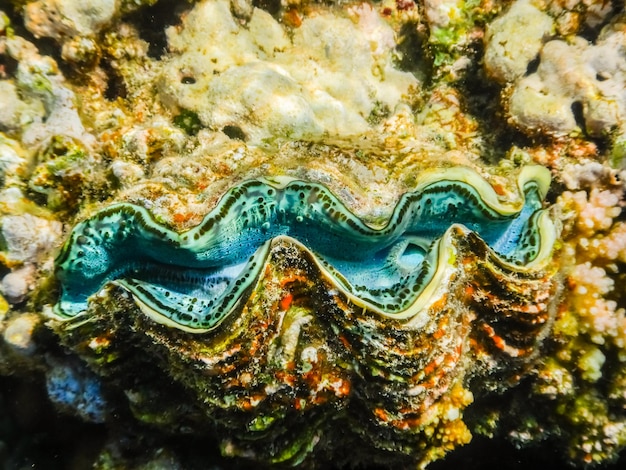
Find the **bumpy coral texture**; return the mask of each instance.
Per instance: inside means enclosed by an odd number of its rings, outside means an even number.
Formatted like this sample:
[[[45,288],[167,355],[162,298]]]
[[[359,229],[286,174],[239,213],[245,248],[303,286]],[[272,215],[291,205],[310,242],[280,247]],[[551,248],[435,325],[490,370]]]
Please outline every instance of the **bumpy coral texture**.
[[[619,183],[611,189],[602,190],[587,187],[587,191],[566,191],[558,198],[565,215],[565,240],[564,255],[572,264],[566,273],[568,295],[555,326],[556,352],[537,371],[537,381],[533,386],[541,405],[552,413],[542,417],[537,415],[519,420],[528,432],[540,432],[547,436],[558,433],[565,439],[569,456],[572,460],[590,463],[616,459],[619,451],[626,443],[626,418],[621,410],[624,406],[624,346],[626,342],[626,319],[623,292],[618,286],[623,282],[624,250],[626,246],[624,223],[619,219],[624,203],[622,187]],[[606,386],[596,387],[601,381]],[[519,427],[514,433],[521,435]]]
[[[377,113],[388,114],[400,103],[407,103],[410,90],[419,86],[418,81],[410,74],[397,70],[392,64],[393,32],[372,7],[365,4],[348,10],[349,17],[344,18],[323,14],[303,20],[301,25],[289,35],[283,26],[263,10],[255,9],[245,29],[232,17],[227,1],[202,2],[185,17],[181,27],[167,29],[171,53],[162,76],[161,91],[164,99],[176,106],[197,113],[203,124],[213,129],[238,128],[251,143],[284,136],[296,139],[315,139],[325,135],[332,138],[355,136],[368,130]]]
[[[485,65],[488,72],[501,83],[511,85],[506,92],[509,118],[512,124],[529,133],[540,131],[562,136],[578,128],[574,109],[578,106],[584,119],[584,131],[593,136],[603,136],[617,128],[620,134],[624,134],[625,101],[624,52],[626,45],[624,31],[624,17],[618,17],[603,29],[593,44],[578,36],[565,40],[553,37],[559,24],[550,15],[540,11],[532,2],[518,1],[501,17],[490,25],[486,39]],[[538,60],[537,70],[526,73],[533,60]]]

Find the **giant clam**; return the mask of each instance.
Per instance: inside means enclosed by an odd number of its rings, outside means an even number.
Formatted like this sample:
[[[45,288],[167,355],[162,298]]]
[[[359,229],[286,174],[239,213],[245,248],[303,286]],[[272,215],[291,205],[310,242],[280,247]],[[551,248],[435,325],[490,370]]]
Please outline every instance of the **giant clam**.
[[[428,462],[470,437],[461,415],[473,395],[518,381],[536,356],[552,322],[559,287],[554,253],[557,230],[543,203],[550,181],[547,169],[527,165],[517,177],[518,203],[504,203],[486,180],[465,166],[423,172],[415,189],[402,195],[386,223],[373,227],[356,216],[340,198],[318,182],[275,177],[245,181],[231,188],[197,226],[180,234],[159,223],[146,208],[125,202],[100,210],[75,226],[56,261],[56,276],[62,289],[53,324],[63,343],[91,362],[101,375],[125,391],[136,419],[181,432],[219,438],[223,453],[273,463],[340,461]],[[348,455],[352,443],[364,448],[358,457]]]

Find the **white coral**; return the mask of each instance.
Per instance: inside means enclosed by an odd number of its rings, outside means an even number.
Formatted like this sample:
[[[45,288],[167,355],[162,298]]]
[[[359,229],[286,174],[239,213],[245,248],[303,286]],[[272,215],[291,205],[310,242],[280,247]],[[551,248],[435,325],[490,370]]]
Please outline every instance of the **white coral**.
[[[75,94],[67,85],[55,62],[51,57],[40,55],[37,49],[33,44],[18,36],[0,38],[10,56],[18,62],[16,78],[16,85],[22,97],[31,100],[33,109],[39,104],[40,108],[45,108],[45,112],[30,117],[27,122],[20,123],[23,127],[22,143],[27,146],[35,147],[54,136],[68,136],[79,140],[87,147],[91,147],[95,142],[94,137],[86,131],[79,115],[75,101]]]
[[[603,344],[608,336],[620,347],[624,347],[626,319],[624,309],[618,307],[615,301],[606,299],[605,296],[614,290],[614,281],[608,276],[603,268],[592,266],[589,261],[575,266],[569,276],[570,284],[573,288],[573,296],[571,300],[571,309],[577,313],[582,323],[583,331],[587,331],[595,343]]]
[[[529,63],[537,57],[545,40],[549,38],[554,32],[554,25],[551,17],[534,6],[528,0],[522,0],[513,4],[508,11],[489,25],[485,39],[486,43],[484,60],[485,66],[489,74],[501,83],[513,81],[523,76],[526,72]]]
[[[1,222],[1,228],[2,236],[6,245],[6,256],[8,260],[18,263],[35,263],[40,255],[47,255],[50,251],[52,247],[56,246],[62,233],[62,225],[59,221],[50,220],[28,214],[10,215],[4,217]]]
[[[509,102],[511,118],[518,126],[528,129],[543,127],[543,129],[556,134],[565,134],[575,129],[577,125],[572,107],[577,102],[581,104],[584,118],[585,128],[591,135],[601,135],[614,128],[622,125],[626,111],[624,104],[626,97],[624,91],[626,60],[620,52],[626,43],[626,35],[615,32],[592,46],[580,37],[569,43],[559,40],[550,41],[543,48],[540,57],[540,62],[537,72],[521,79],[515,86]],[[557,121],[550,113],[562,116]],[[545,109],[546,103],[550,103],[549,109]]]
[[[619,222],[615,224],[607,235],[603,236],[599,236],[587,241],[584,247],[590,257],[596,258],[600,258],[611,261],[618,261],[626,263],[626,223]]]
[[[618,127],[622,133],[626,131],[626,33],[623,18],[604,28],[594,45],[579,36],[573,36],[566,41],[557,39],[541,44],[552,33],[550,17],[533,6],[526,0],[518,0],[509,11],[492,23],[486,36],[485,65],[488,73],[501,83],[512,85],[505,91],[510,122],[523,130],[531,133],[538,131],[560,136],[576,130],[579,124],[574,110],[578,104],[584,121],[584,131],[593,136],[602,136]],[[539,64],[536,72],[526,75],[527,67],[539,53]]]
[[[37,37],[45,36],[61,40],[68,36],[92,36],[96,34],[105,26],[110,23],[119,7],[119,2],[115,0],[84,1],[78,0],[41,0],[28,3],[24,10],[25,26]]]
[[[33,265],[28,265],[13,271],[3,277],[0,283],[0,290],[9,302],[14,304],[22,302],[35,283],[35,269]]]
[[[379,111],[392,112],[418,84],[414,76],[394,68],[392,62],[393,48],[395,44],[393,31],[369,5],[363,5],[347,10],[354,20],[322,13],[304,19],[290,38],[282,26],[264,10],[254,9],[246,28],[232,18],[228,2],[220,0],[199,2],[183,20],[182,26],[167,29],[170,52],[160,84],[160,95],[167,105],[194,111],[205,126],[215,130],[238,127],[249,143],[258,144],[269,138],[280,136],[295,139],[317,139],[323,136],[344,137],[362,134],[371,128],[368,118]]]

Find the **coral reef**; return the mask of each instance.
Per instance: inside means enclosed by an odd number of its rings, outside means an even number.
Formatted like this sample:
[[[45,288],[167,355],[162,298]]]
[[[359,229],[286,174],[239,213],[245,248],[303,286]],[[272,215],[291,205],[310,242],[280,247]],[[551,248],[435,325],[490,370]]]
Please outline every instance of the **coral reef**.
[[[552,448],[556,461],[582,467],[616,462],[626,445],[626,197],[624,18],[618,2],[564,1],[383,0],[379,2],[104,0],[100,2],[15,0],[0,13],[0,467],[17,469],[52,461],[46,445],[54,445],[58,468],[207,468],[255,468],[258,464],[312,468],[390,465],[409,468],[472,462],[475,442],[510,442],[509,455],[498,453],[499,463],[522,459],[535,449]]]

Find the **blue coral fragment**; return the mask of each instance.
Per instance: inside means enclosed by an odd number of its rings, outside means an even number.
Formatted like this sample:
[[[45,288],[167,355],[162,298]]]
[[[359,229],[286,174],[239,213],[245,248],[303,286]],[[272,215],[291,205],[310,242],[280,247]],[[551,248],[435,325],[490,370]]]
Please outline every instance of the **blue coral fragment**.
[[[58,407],[80,417],[88,422],[101,423],[105,422],[107,414],[108,403],[104,396],[99,378],[80,364],[69,361],[65,362],[55,360],[46,375],[46,386],[49,399]]]
[[[522,270],[548,256],[554,240],[554,228],[542,205],[549,182],[549,174],[544,168],[532,166],[521,171],[518,183],[524,201],[517,205],[504,204],[486,181],[468,168],[455,168],[427,173],[417,188],[401,197],[388,221],[381,227],[370,226],[353,214],[331,191],[321,184],[284,178],[246,181],[230,189],[199,225],[183,233],[177,233],[158,223],[144,207],[125,203],[113,205],[98,212],[75,227],[56,261],[56,275],[63,291],[55,312],[62,317],[73,317],[87,310],[89,297],[111,281],[129,290],[143,311],[159,322],[188,331],[201,332],[214,329],[238,306],[245,294],[255,285],[273,243],[280,240],[292,242],[311,252],[321,271],[354,303],[389,317],[406,318],[415,314],[444,264],[451,263],[450,237],[453,230],[474,231],[503,262]]]

